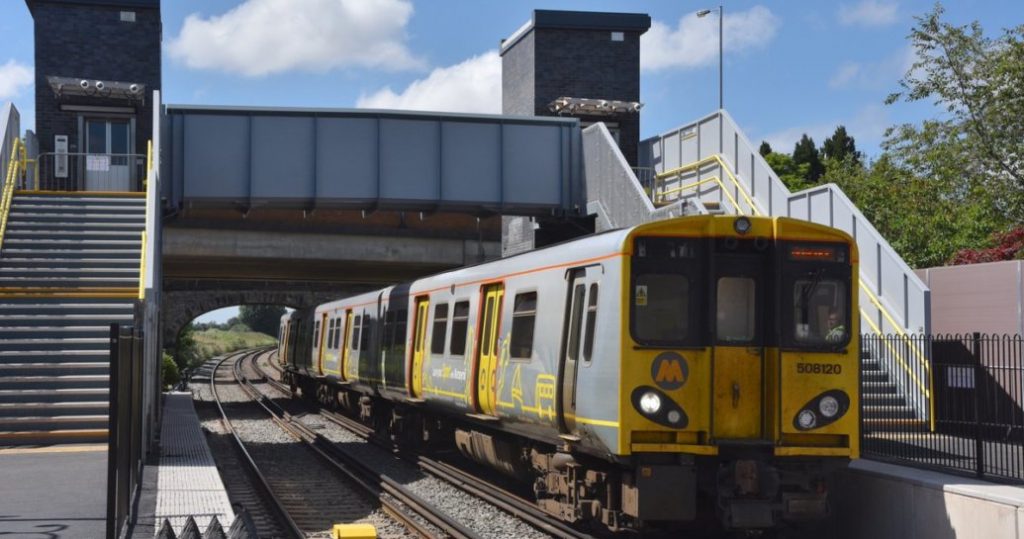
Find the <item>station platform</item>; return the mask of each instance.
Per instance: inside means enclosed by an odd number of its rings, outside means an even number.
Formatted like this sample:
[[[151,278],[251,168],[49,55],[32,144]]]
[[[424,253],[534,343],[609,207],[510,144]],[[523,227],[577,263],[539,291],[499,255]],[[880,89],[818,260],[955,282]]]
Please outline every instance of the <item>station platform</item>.
[[[104,537],[106,532],[108,451],[106,444],[96,444],[0,449],[0,537],[38,537],[75,539]]]
[[[166,518],[176,533],[181,533],[189,516],[193,517],[200,530],[204,530],[215,515],[225,530],[235,518],[232,507],[194,410],[191,392],[164,393],[163,417],[159,460],[145,466],[137,521],[133,537],[138,538],[153,538]]]

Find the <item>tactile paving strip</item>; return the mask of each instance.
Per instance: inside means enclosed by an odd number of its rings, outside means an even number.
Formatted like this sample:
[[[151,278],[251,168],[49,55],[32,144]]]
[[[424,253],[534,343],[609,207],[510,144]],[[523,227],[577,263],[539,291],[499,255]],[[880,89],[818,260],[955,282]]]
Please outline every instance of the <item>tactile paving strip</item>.
[[[161,431],[161,451],[158,474],[158,488],[155,517],[157,531],[165,519],[169,520],[175,531],[180,533],[189,515],[193,516],[202,531],[215,515],[225,528],[233,521],[234,515],[225,489],[202,431],[192,403],[191,393],[165,393],[164,413]]]

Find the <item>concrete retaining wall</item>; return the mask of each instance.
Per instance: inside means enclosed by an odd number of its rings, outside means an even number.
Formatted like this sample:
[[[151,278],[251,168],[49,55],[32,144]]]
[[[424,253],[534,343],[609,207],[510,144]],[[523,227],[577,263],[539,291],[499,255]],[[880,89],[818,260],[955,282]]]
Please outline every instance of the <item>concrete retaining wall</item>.
[[[961,477],[865,460],[860,460],[842,473],[834,494],[837,517],[833,536],[847,539],[1024,539],[1024,488],[993,484]]]

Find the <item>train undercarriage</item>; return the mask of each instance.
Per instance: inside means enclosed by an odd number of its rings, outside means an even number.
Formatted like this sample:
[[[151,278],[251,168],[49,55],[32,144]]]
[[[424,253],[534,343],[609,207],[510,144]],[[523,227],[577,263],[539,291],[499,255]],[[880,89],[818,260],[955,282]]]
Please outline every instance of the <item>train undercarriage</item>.
[[[466,458],[531,487],[539,508],[568,523],[602,527],[611,530],[671,530],[714,527],[757,535],[762,531],[783,528],[818,529],[829,515],[829,478],[849,461],[842,459],[794,458],[783,461],[770,457],[771,446],[722,447],[719,456],[709,457],[675,453],[641,453],[612,460],[574,451],[572,436],[555,443],[545,443],[441,416],[424,414],[417,406],[404,405],[285,371],[285,379],[294,393],[326,407],[340,409],[382,433],[399,446],[436,449],[456,449]]]

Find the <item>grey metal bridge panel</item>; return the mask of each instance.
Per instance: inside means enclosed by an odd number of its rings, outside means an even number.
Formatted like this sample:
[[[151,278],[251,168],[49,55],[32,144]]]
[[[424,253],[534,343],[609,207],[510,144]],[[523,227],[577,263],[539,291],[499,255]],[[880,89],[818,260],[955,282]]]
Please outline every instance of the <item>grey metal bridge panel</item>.
[[[163,195],[172,203],[229,206],[258,204],[264,207],[383,207],[417,209],[456,209],[466,211],[501,211],[513,214],[541,214],[571,210],[579,205],[581,177],[580,128],[576,119],[350,110],[256,109],[168,106],[166,112],[170,132],[163,149],[170,167]]]

